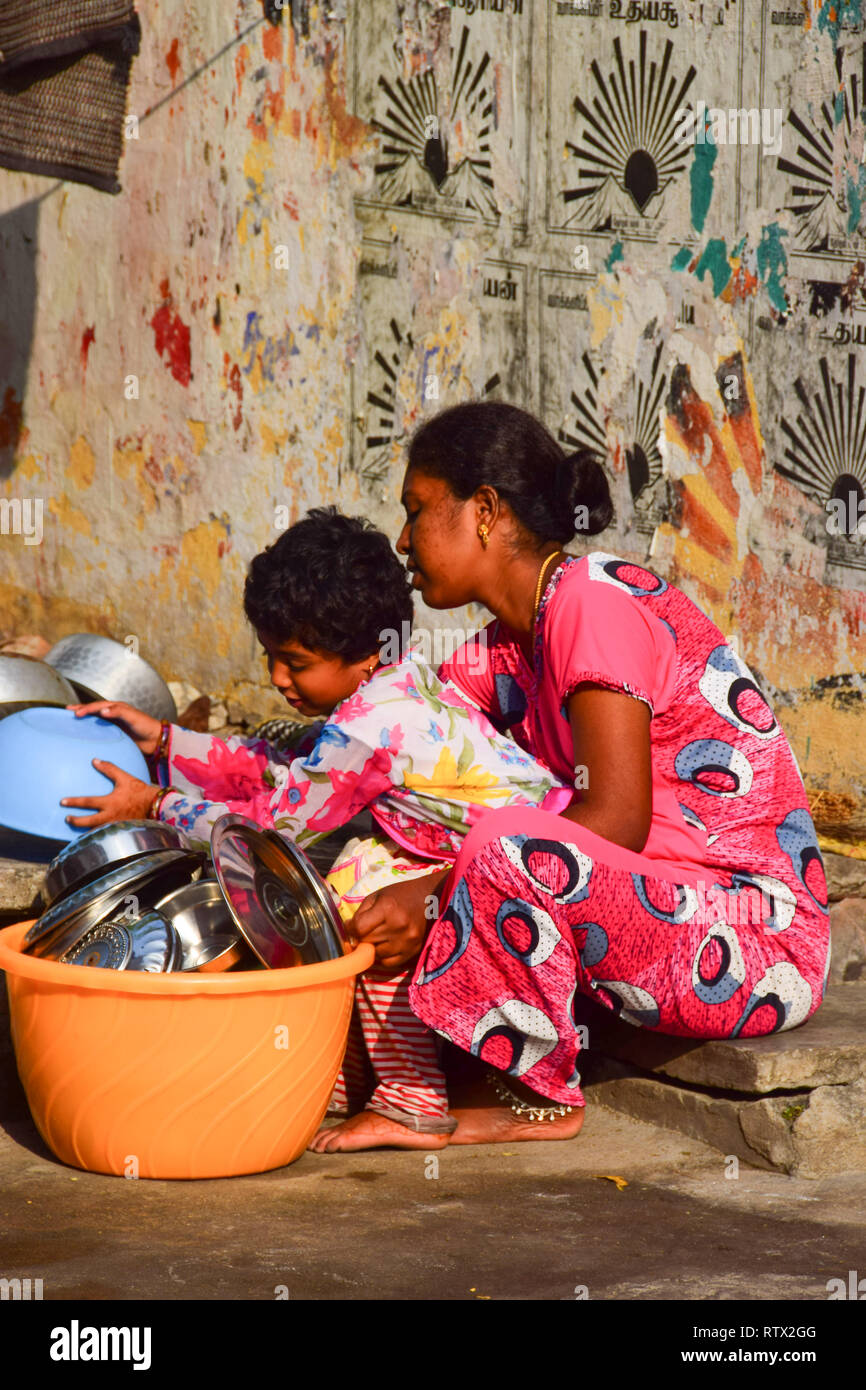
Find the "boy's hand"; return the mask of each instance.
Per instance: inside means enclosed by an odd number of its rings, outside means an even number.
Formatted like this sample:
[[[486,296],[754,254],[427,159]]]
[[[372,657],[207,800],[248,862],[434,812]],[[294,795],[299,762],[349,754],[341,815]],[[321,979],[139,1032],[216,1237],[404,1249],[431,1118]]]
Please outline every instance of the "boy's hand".
[[[77,717],[88,715],[98,715],[120,725],[133,740],[144,754],[154,753],[159,740],[161,729],[161,721],[126,703],[114,701],[99,700],[93,702],[65,707],[73,710]]]
[[[89,818],[67,816],[66,821],[73,826],[89,829],[121,820],[146,819],[156,794],[160,789],[158,785],[149,785],[125,772],[112,763],[94,759],[92,764],[115,784],[113,790],[104,796],[72,797],[62,799],[60,804],[64,806],[95,809],[97,813]]]
[[[377,891],[363,901],[351,922],[351,929],[359,939],[369,941],[376,947],[377,965],[395,970],[405,966],[419,954],[433,921],[441,914],[437,909],[432,916],[428,911],[430,900],[438,898],[438,891],[451,871],[440,872],[404,881]]]

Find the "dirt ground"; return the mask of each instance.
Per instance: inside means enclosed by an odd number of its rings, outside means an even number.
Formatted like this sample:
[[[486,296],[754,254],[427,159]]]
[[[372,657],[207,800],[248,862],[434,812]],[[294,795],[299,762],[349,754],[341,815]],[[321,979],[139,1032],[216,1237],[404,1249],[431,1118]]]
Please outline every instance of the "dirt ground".
[[[448,1148],[434,1155],[380,1150],[349,1156],[306,1154],[292,1166],[268,1174],[207,1182],[162,1182],[99,1176],[64,1167],[47,1152],[29,1120],[15,1118],[0,1131],[0,1219],[3,1277],[42,1278],[45,1300],[467,1300],[828,1300],[827,1282],[866,1268],[866,1174],[807,1181],[732,1163],[714,1149],[591,1103],[582,1134],[570,1142]]]

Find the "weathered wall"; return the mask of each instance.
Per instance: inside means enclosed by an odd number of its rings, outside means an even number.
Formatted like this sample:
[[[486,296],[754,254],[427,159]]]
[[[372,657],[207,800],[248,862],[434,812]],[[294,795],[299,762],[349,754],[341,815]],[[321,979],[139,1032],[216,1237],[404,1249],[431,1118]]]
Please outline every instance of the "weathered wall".
[[[866,656],[866,536],[830,533],[827,500],[866,494],[864,223],[866,30],[859,3],[631,3],[627,0],[337,0],[329,7],[297,3],[278,28],[262,22],[258,4],[150,0],[129,103],[140,129],[127,146],[118,198],[26,176],[2,174],[1,462],[6,496],[46,499],[44,543],[0,537],[1,627],[57,635],[84,627],[139,637],[142,652],[164,672],[224,693],[264,679],[237,602],[247,561],[284,520],[325,499],[396,529],[403,440],[420,416],[470,394],[504,397],[537,411],[561,437],[607,450],[618,512],[614,528],[591,544],[646,562],[686,589],[727,632],[776,700],[808,785],[862,796],[866,773],[861,706]],[[721,110],[709,117],[715,141],[685,139],[680,108]],[[755,108],[759,123],[731,130],[730,108]],[[466,615],[426,615],[447,628]]]

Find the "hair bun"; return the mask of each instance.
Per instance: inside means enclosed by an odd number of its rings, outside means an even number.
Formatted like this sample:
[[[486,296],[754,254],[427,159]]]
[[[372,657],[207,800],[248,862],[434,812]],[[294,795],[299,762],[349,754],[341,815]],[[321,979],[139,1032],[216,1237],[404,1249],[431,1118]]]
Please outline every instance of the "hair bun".
[[[556,470],[555,489],[557,504],[563,527],[567,526],[569,539],[582,534],[593,535],[605,530],[611,523],[614,513],[606,472],[596,455],[590,449],[582,448],[563,457]]]

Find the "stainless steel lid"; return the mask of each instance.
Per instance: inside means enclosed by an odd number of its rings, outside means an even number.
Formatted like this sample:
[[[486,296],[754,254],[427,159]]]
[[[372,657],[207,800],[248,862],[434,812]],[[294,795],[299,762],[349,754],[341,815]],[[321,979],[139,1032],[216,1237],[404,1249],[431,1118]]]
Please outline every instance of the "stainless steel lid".
[[[262,964],[274,969],[340,958],[344,953],[344,931],[336,906],[323,879],[302,852],[274,831],[264,830],[246,818],[228,814],[217,821],[212,831],[211,852],[220,887],[236,925]]]
[[[183,830],[156,820],[128,820],[98,827],[72,840],[51,862],[46,871],[41,892],[46,908],[106,873],[109,868],[150,853],[170,849],[189,849],[189,841]]]
[[[131,954],[131,940],[127,925],[123,923],[107,922],[90,929],[59,958],[62,963],[98,968],[104,968],[121,970],[125,968]]]
[[[88,930],[59,957],[62,963],[121,970],[137,970],[155,973],[163,973],[176,969],[181,955],[179,939],[170,922],[159,913],[150,911],[132,923],[124,920],[104,922]]]

